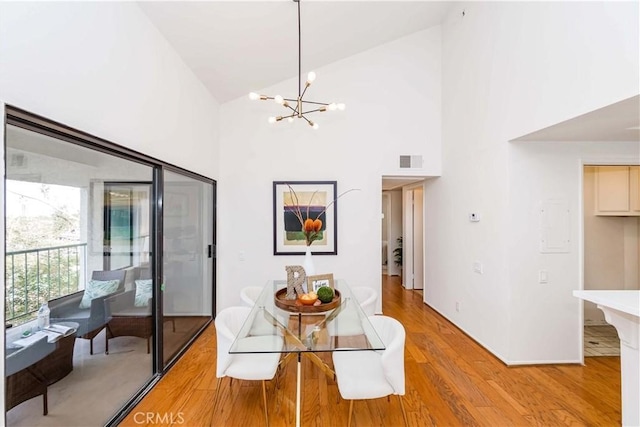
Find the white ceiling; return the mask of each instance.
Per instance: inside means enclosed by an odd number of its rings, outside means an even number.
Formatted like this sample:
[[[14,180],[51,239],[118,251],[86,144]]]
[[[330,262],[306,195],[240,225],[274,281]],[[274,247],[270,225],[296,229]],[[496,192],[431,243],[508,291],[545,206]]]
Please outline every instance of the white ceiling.
[[[143,11],[217,100],[221,103],[246,95],[298,75],[297,3],[292,0],[250,1],[143,1],[138,3]],[[403,1],[331,1],[303,0],[301,4],[302,74],[328,64],[404,36],[439,24],[448,10],[455,3],[423,0]]]
[[[539,130],[515,139],[514,141],[632,141],[640,141],[640,96],[635,96],[624,100]]]

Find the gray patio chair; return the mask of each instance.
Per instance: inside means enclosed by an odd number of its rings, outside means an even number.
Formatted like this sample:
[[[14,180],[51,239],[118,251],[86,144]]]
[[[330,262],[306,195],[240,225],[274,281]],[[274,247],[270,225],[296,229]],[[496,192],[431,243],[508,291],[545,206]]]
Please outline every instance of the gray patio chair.
[[[102,281],[113,280],[118,280],[119,283],[116,291],[110,294],[95,298],[91,300],[89,308],[80,308],[80,303],[84,295],[84,291],[80,291],[72,294],[49,301],[50,315],[50,323],[69,322],[75,322],[79,324],[76,337],[90,340],[90,354],[93,354],[93,339],[106,325],[109,319],[106,315],[105,308],[105,300],[107,297],[124,291],[126,270],[116,270],[112,271],[94,271],[92,274],[92,280],[98,280]]]

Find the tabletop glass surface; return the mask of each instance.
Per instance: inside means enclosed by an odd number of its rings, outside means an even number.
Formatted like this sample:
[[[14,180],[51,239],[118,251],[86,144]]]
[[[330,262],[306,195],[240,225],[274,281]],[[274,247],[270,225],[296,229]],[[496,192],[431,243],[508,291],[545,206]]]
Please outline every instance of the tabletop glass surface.
[[[384,345],[357,301],[352,295],[348,284],[343,280],[335,280],[335,288],[340,294],[339,304],[333,309],[317,313],[301,313],[288,311],[277,306],[275,302],[275,293],[286,287],[286,280],[272,280],[268,281],[231,346],[229,353],[290,353],[377,350],[385,350]]]

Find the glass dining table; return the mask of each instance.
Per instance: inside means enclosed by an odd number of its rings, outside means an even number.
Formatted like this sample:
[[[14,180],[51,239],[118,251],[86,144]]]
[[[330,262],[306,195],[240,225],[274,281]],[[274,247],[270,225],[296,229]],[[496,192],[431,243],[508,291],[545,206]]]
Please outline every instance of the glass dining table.
[[[296,427],[300,427],[302,356],[307,357],[329,377],[335,379],[335,372],[315,353],[342,351],[367,351],[384,350],[385,346],[352,293],[346,281],[336,279],[334,301],[325,309],[321,306],[313,308],[282,299],[287,287],[286,280],[269,280],[259,296],[229,350],[229,354],[266,353],[281,353],[285,355],[281,361],[282,366],[292,358],[297,358],[296,393]],[[284,339],[262,340],[250,339],[256,336],[268,336],[281,337]]]

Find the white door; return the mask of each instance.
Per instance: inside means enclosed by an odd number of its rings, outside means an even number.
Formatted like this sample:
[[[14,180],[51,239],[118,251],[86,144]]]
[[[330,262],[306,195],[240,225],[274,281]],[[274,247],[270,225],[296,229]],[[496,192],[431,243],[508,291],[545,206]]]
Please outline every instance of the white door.
[[[423,188],[415,188],[413,191],[413,213],[412,217],[413,223],[413,269],[413,289],[424,289],[424,227]]]

